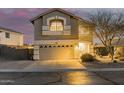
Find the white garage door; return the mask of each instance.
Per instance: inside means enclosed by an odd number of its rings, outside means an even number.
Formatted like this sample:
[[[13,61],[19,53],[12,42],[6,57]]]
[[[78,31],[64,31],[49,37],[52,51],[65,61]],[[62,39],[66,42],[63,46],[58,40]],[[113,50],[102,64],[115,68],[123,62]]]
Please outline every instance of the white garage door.
[[[73,45],[44,45],[40,46],[40,59],[44,59],[42,60],[49,59],[70,59],[74,58],[74,49]]]

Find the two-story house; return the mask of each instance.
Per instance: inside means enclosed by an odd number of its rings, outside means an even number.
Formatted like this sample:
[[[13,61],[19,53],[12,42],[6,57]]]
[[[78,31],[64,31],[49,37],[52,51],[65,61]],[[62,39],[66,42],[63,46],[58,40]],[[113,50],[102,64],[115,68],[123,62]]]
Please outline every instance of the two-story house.
[[[12,46],[23,46],[23,33],[15,31],[15,30],[10,29],[3,27],[0,26],[0,43],[1,45],[5,45],[9,46],[7,45]]]
[[[80,58],[80,56],[84,53],[92,53],[93,49],[92,47],[93,41],[93,33],[95,29],[95,25],[73,14],[62,9],[57,9],[53,8],[55,9],[50,9],[43,13],[31,19],[31,21],[34,26],[35,31],[34,32],[34,58],[35,60],[39,60],[60,59],[75,59]]]

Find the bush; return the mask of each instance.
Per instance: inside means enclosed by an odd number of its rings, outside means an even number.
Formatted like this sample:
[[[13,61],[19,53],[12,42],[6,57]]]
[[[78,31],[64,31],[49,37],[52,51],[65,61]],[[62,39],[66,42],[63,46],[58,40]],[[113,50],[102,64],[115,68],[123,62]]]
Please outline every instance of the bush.
[[[117,60],[113,60],[113,63],[118,63],[118,61]]]
[[[102,56],[107,56],[108,54],[108,52],[105,47],[97,47],[96,49],[95,47],[96,53],[97,55]]]
[[[95,58],[90,54],[83,54],[81,57],[82,62],[91,62],[95,60]]]

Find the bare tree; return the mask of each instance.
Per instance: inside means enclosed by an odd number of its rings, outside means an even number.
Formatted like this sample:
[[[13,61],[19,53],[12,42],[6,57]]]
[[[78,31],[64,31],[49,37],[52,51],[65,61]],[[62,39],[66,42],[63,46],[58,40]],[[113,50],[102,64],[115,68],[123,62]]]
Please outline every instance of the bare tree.
[[[100,10],[96,10],[98,11],[94,14],[90,15],[90,18],[89,18],[91,22],[92,22],[96,25],[96,29],[95,33],[104,46],[108,52],[111,58],[112,61],[113,59],[114,53],[117,49],[117,46],[116,45],[118,45],[121,39],[124,35],[124,17],[123,13],[113,13],[112,11]],[[116,40],[116,43],[114,46],[113,42],[115,42]]]

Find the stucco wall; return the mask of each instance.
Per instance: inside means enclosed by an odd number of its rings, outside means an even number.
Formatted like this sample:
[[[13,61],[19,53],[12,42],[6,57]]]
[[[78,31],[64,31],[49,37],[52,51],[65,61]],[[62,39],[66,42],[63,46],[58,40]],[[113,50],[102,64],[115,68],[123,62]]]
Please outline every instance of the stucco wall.
[[[34,39],[37,40],[61,40],[74,39],[78,39],[78,20],[67,15],[63,13],[55,11],[55,12],[50,13],[46,15],[45,15],[42,17],[34,21],[34,25],[35,29],[34,34]],[[71,34],[69,35],[42,35],[42,27],[43,25],[47,25],[47,19],[48,17],[52,17],[53,16],[60,16],[66,18],[66,25],[70,25],[71,27]]]
[[[86,23],[80,22],[80,24],[79,24],[79,39],[80,41],[86,41],[87,42],[88,41],[88,42],[93,42],[93,32],[95,31],[95,26],[92,25],[89,25],[89,24],[85,24]],[[83,32],[83,34],[80,34],[80,31],[82,31]],[[85,30],[85,31],[84,30]],[[84,31],[84,32],[83,31]]]
[[[116,51],[115,52],[115,56],[124,57],[124,47],[122,46],[118,46]]]
[[[23,34],[13,32],[7,31],[1,31],[0,36],[0,44],[10,45],[23,46]],[[6,38],[5,36],[5,32],[11,33],[10,34],[10,38]]]
[[[34,39],[37,40],[41,40],[42,30],[43,21],[42,18],[40,18],[34,21]]]
[[[43,25],[47,25],[47,21],[46,20],[51,17],[54,17],[58,16],[62,17],[66,19],[66,25],[70,25],[70,16],[66,14],[56,11],[54,12],[53,12],[43,16]]]

